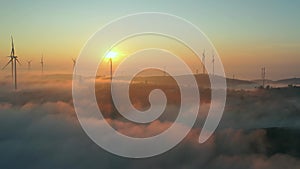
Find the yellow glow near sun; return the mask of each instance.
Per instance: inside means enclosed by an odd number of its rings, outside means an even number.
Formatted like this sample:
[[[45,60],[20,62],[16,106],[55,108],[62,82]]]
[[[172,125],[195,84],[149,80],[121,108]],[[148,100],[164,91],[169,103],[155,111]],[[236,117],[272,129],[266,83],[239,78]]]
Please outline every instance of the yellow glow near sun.
[[[117,52],[111,51],[106,54],[106,58],[111,59],[115,58],[118,54]]]

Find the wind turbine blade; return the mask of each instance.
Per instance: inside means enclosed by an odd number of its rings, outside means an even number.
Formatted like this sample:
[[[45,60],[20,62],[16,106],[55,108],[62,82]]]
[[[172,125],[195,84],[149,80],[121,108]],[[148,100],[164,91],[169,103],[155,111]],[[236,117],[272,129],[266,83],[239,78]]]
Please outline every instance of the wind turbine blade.
[[[14,48],[14,43],[12,35],[11,38],[12,43],[11,46],[12,44],[11,56],[14,56],[15,53]]]
[[[16,61],[20,64],[18,65],[22,65],[17,58]]]
[[[6,68],[12,61],[12,58],[2,69],[2,70]]]
[[[12,46],[12,50],[14,48],[14,44],[13,37],[11,35]]]

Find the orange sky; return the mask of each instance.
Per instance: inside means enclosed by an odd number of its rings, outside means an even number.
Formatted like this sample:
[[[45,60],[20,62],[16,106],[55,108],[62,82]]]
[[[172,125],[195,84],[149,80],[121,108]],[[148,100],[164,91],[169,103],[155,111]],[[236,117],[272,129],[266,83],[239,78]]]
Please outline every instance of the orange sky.
[[[300,15],[298,8],[300,2],[286,3],[282,1],[262,2],[257,0],[247,2],[231,1],[225,4],[224,2],[189,1],[166,1],[136,2],[135,5],[126,1],[119,2],[107,1],[92,1],[88,3],[81,1],[72,2],[67,0],[55,1],[38,1],[30,0],[25,2],[21,1],[7,1],[2,3],[0,7],[0,19],[1,23],[0,40],[0,64],[3,65],[8,61],[6,57],[10,52],[10,35],[14,36],[17,54],[23,66],[19,70],[26,70],[26,60],[33,60],[32,64],[32,68],[36,70],[40,69],[39,61],[43,52],[45,56],[45,69],[48,71],[62,71],[70,74],[72,70],[72,58],[76,58],[79,54],[81,49],[92,34],[104,25],[116,18],[126,15],[138,12],[151,11],[170,13],[185,18],[200,28],[208,37],[216,48],[223,62],[226,74],[230,77],[235,74],[237,78],[248,79],[255,79],[260,78],[260,68],[264,66],[267,68],[267,77],[271,79],[275,79],[295,77],[300,77],[299,64],[300,66],[300,32],[300,23],[298,22]],[[10,12],[13,6],[14,12]],[[9,69],[3,72],[9,73]]]

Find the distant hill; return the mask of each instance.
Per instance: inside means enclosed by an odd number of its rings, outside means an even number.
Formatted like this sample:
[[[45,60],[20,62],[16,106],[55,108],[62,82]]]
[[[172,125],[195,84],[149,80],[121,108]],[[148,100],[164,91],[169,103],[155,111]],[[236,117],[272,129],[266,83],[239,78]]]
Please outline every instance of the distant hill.
[[[257,79],[255,80],[250,80],[253,82],[257,84],[262,84],[263,80],[261,79]],[[271,80],[267,79],[266,78],[265,83],[275,83],[276,81]]]
[[[170,76],[161,76],[157,75],[159,76],[137,76],[134,78],[134,82],[137,83],[145,83],[161,85],[171,85],[175,83],[174,79]],[[249,89],[257,87],[261,85],[262,84],[262,80],[261,79],[251,80],[242,80],[238,79],[226,78],[227,86],[228,88],[239,89]],[[266,79],[266,85],[269,85],[273,87],[284,87],[292,84],[293,85],[300,85],[300,78],[289,78],[287,79],[283,79],[275,81]],[[209,88],[210,87],[210,83],[209,78],[207,74],[198,74],[194,75],[198,84],[198,86],[205,88]],[[44,78],[51,79],[57,79],[55,80],[62,79],[60,80],[67,79],[72,79],[72,74],[49,74],[44,76],[46,77]],[[191,75],[179,75],[178,78],[184,81]],[[100,79],[104,79],[108,80],[111,78],[108,76],[98,76],[95,78]],[[125,76],[121,76],[119,77],[115,77],[115,79],[120,80],[125,80],[129,78]],[[225,77],[217,76],[213,76],[217,79],[222,79]]]
[[[283,79],[274,81],[272,80],[266,80],[265,83],[267,85],[269,85],[273,87],[285,87],[289,85],[300,85],[300,78],[289,78],[287,79]],[[260,79],[256,80],[252,80],[252,82],[254,82],[260,85],[262,84],[262,80]]]
[[[169,85],[174,83],[174,79],[170,76],[139,76],[134,79],[134,82],[138,83],[142,83],[157,84]],[[238,88],[243,89],[253,88],[257,86],[258,86],[258,84],[254,82],[245,80],[233,79],[226,78],[227,86],[229,88]],[[209,78],[207,74],[198,74],[193,76],[195,77],[199,87],[205,88],[209,88],[210,87],[210,83]],[[186,81],[190,75],[179,75],[181,76],[176,76],[181,80]],[[214,76],[214,78],[219,79],[224,79],[224,77],[218,76]],[[121,77],[118,79],[122,80],[127,78]],[[217,84],[217,88],[219,85],[221,84]]]
[[[288,79],[284,79],[276,81],[276,83],[287,84],[287,85],[292,84],[297,85],[295,84],[300,84],[300,78],[290,78]]]

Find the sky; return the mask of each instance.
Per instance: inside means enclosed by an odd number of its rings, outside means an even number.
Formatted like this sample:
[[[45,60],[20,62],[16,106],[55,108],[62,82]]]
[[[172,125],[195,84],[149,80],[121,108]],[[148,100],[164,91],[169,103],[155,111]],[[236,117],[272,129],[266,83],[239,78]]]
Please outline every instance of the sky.
[[[211,41],[217,50],[223,63],[226,74],[231,77],[234,73],[236,78],[247,79],[260,79],[260,68],[264,66],[267,68],[267,78],[275,80],[285,78],[300,77],[299,67],[300,63],[300,42],[299,1],[267,1],[251,0],[242,2],[237,0],[221,1],[194,1],[190,0],[184,1],[170,0],[160,1],[156,0],[148,1],[131,1],[127,0],[117,1],[100,1],[96,0],[88,1],[55,0],[51,1],[41,0],[30,0],[26,1],[16,0],[2,0],[0,7],[0,21],[1,25],[0,38],[0,64],[4,65],[7,60],[6,56],[10,53],[10,35],[14,36],[17,55],[22,63],[26,66],[26,60],[33,60],[32,66],[34,70],[39,68],[39,60],[42,54],[45,56],[46,69],[53,70],[72,71],[72,59],[77,57],[87,40],[100,28],[111,21],[122,16],[139,12],[164,12],[179,16],[188,20],[201,29]],[[20,69],[27,69],[23,65]]]

